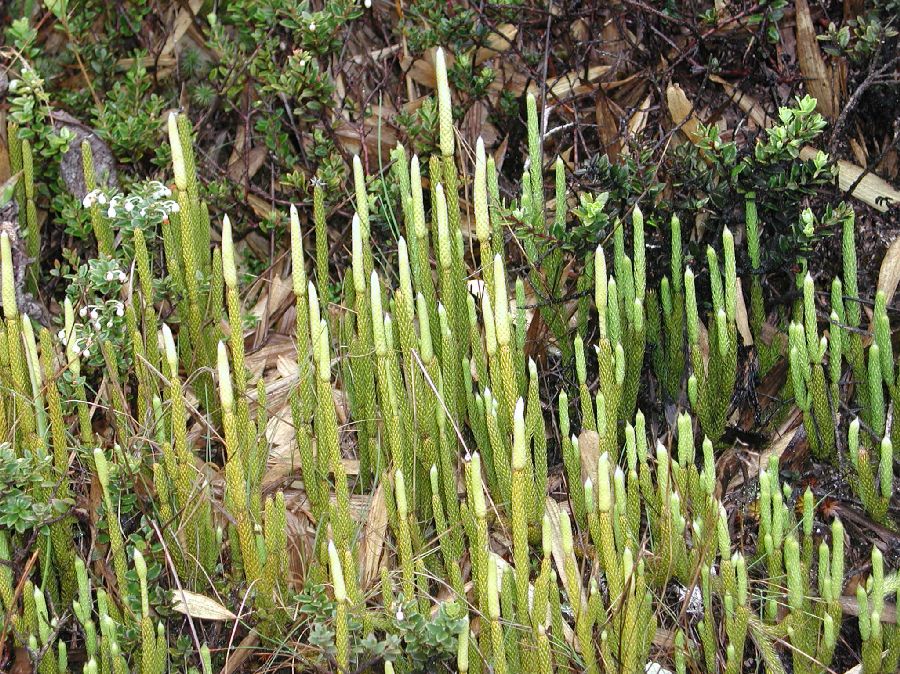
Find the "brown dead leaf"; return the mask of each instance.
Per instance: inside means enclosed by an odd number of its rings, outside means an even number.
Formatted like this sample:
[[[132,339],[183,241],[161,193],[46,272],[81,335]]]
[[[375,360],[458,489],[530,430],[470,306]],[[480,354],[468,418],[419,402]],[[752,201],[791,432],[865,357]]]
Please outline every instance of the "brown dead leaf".
[[[274,207],[267,201],[255,194],[250,193],[245,197],[248,204],[257,216],[261,218],[267,218],[275,211]]]
[[[575,70],[564,73],[548,81],[547,94],[548,101],[561,101],[573,95],[582,95],[593,91],[597,80],[611,70],[609,65],[593,65],[585,71]],[[517,63],[500,61],[495,68],[496,77],[488,89],[494,95],[506,90],[520,96],[527,91],[537,96],[541,93],[540,85],[524,75]],[[408,76],[417,83],[433,90],[436,86],[434,70],[433,56],[430,52],[425,57],[409,62],[401,62],[401,66],[408,67]],[[448,69],[453,61],[452,54],[445,53]]]
[[[359,557],[362,568],[360,583],[363,590],[368,589],[380,574],[381,559],[384,546],[387,528],[387,512],[382,484],[379,485],[372,497],[362,534],[362,543],[359,550]]]
[[[699,121],[694,113],[694,106],[678,83],[672,83],[667,87],[666,96],[669,113],[672,120],[676,125],[680,125],[682,131],[692,142],[696,143],[698,138],[699,125]]]
[[[595,485],[597,481],[597,469],[599,458],[600,439],[598,432],[591,430],[583,430],[578,438],[578,447],[581,463],[581,471],[582,483],[589,477]]]
[[[565,569],[566,556],[563,550],[560,525],[561,507],[555,500],[548,496],[546,500],[546,513],[551,527],[552,556],[557,570],[557,574],[570,600],[574,597],[579,598],[583,605],[587,601],[583,586],[572,587]]]
[[[190,0],[187,2],[178,3],[181,7],[176,16],[172,28],[160,53],[161,57],[174,57],[176,45],[188,30],[193,22],[194,17],[200,10],[203,4],[204,0]]]
[[[5,130],[0,137],[0,183],[4,182],[10,178],[11,174],[9,162],[8,146],[8,142],[6,138],[5,131],[7,127],[6,116],[6,112],[0,112],[0,129]]]
[[[261,321],[270,316],[278,316],[285,310],[286,306],[294,301],[292,279],[279,275],[274,276],[267,286],[267,292],[262,293],[255,306],[249,312]]]
[[[198,619],[216,621],[230,621],[238,619],[236,615],[217,601],[204,595],[185,590],[178,590],[174,593],[172,609],[177,612]]]
[[[475,65],[479,65],[491,58],[511,48],[514,41],[518,33],[518,27],[513,24],[501,24],[492,30],[491,34],[486,39],[485,46],[478,49],[473,60]]]
[[[220,674],[234,674],[239,671],[246,660],[257,651],[256,647],[260,640],[259,634],[255,630],[251,630],[241,641],[237,646],[229,650],[226,656],[225,664]]]
[[[879,273],[877,289],[885,293],[886,299],[889,305],[900,282],[900,238],[896,238],[892,243],[887,250],[883,259]]]
[[[746,113],[758,128],[762,129],[771,126],[775,120],[766,110],[764,106],[752,96],[745,93],[720,77],[713,75],[709,78],[714,82],[720,84],[732,101]]]
[[[603,47],[602,54],[603,52],[604,61],[607,65],[614,66],[621,63],[629,47],[629,38],[634,37],[631,35],[623,35],[623,31],[619,28],[625,26],[625,21],[617,17],[614,17],[604,23],[601,32]],[[628,33],[627,28],[625,28],[625,33]]]
[[[395,129],[390,125],[384,123],[384,119],[392,116],[387,113],[384,117],[374,115],[366,118],[361,131],[359,124],[352,124],[342,121],[335,122],[334,133],[344,149],[348,152],[363,155],[363,143],[365,143],[366,151],[370,156],[370,161],[375,161],[377,166],[378,156],[384,164],[389,162],[389,154],[397,145],[398,139]]]
[[[252,178],[264,164],[268,154],[267,148],[263,146],[256,146],[249,149],[246,153],[242,152],[237,154],[229,163],[226,170],[228,177],[233,181],[242,183]]]
[[[601,147],[604,148],[611,162],[615,162],[619,155],[621,147],[621,140],[618,125],[618,116],[613,109],[615,105],[602,89],[598,89],[595,107],[595,115]]]
[[[749,322],[748,314],[741,286],[741,279],[737,277],[736,290],[736,327],[742,338],[744,346],[751,346],[754,342]]]
[[[865,148],[864,141],[861,142],[855,138],[851,138],[849,142],[850,148],[856,162],[860,165],[864,165],[868,163],[868,155]]]
[[[581,95],[593,91],[595,82],[611,70],[609,65],[596,65],[588,68],[587,72],[583,78],[579,71],[571,71],[551,81],[552,83],[547,93],[548,100],[555,99],[561,101],[573,95]],[[540,95],[540,85],[532,81],[527,88],[529,93]]]
[[[652,100],[652,94],[648,94],[636,108],[628,123],[628,131],[631,137],[636,137],[645,127],[649,117],[649,112]]]

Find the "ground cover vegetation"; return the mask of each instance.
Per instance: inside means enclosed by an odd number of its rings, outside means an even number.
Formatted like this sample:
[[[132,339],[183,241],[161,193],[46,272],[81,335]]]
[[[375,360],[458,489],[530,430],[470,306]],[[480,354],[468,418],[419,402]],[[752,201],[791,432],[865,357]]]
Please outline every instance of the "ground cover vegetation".
[[[682,7],[628,2],[605,9],[579,5],[325,2],[124,3],[119,12],[86,2],[19,2],[4,24],[3,184],[0,193],[0,659],[14,671],[156,674],[169,671],[746,672],[896,672],[900,661],[898,503],[894,492],[900,380],[893,329],[900,260],[896,234],[897,123],[884,103],[898,98],[896,6],[890,1],[838,8],[781,2]],[[769,80],[748,68],[781,68]],[[580,122],[588,96],[592,123]]]

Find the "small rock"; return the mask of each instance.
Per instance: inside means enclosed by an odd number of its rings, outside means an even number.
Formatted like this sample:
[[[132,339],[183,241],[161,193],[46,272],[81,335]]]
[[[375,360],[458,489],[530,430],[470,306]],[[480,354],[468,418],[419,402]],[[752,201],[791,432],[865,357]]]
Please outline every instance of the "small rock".
[[[110,148],[93,129],[66,112],[55,110],[50,114],[55,129],[59,131],[64,128],[68,129],[73,135],[68,151],[62,158],[60,164],[61,175],[68,190],[81,202],[87,192],[84,175],[81,145],[84,140],[88,141],[92,150],[94,169],[98,186],[118,186],[115,158]]]
[[[16,200],[12,200],[0,208],[0,233],[4,232],[9,236],[11,247],[15,290],[18,309],[44,326],[48,325],[46,311],[29,293],[25,292],[25,276],[28,264],[33,261],[26,253],[24,243],[19,235],[18,212]]]

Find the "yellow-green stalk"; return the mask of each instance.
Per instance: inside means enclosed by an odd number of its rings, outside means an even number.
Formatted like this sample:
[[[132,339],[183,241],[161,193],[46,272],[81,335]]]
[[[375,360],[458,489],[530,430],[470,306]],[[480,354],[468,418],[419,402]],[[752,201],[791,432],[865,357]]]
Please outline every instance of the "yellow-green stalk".
[[[402,575],[402,587],[406,601],[414,599],[415,595],[415,584],[413,560],[413,555],[408,518],[410,514],[408,508],[406,495],[407,491],[402,470],[396,469],[394,489],[395,494],[397,511],[397,524],[398,554]]]
[[[516,594],[519,623],[528,624],[528,609],[529,575],[530,566],[528,536],[529,503],[532,501],[527,469],[529,461],[524,413],[524,401],[519,397],[514,411],[512,462],[512,528],[513,556],[516,580]]]
[[[334,596],[336,604],[335,631],[336,660],[338,671],[349,671],[349,635],[347,593],[344,575],[338,551],[333,540],[328,542],[328,558]]]
[[[224,343],[220,341],[218,345],[218,355],[217,360],[219,395],[222,412],[222,418],[227,460],[225,468],[226,496],[226,505],[235,522],[244,574],[248,582],[253,582],[260,577],[260,561],[252,522],[249,509],[245,465],[241,451],[234,405],[234,395],[227,349]]]
[[[118,511],[113,502],[110,489],[108,460],[101,448],[95,448],[93,452],[94,464],[97,477],[101,487],[106,514],[107,532],[109,536],[115,576],[120,592],[124,592],[127,587],[127,569],[125,545],[118,519]]]

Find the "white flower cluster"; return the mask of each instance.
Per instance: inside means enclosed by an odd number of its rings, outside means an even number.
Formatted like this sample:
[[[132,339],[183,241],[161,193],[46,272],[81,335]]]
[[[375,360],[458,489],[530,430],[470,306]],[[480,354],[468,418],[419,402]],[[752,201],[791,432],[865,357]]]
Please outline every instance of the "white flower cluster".
[[[73,340],[71,351],[75,356],[87,359],[91,357],[91,349],[95,342],[94,333],[98,333],[105,327],[110,330],[114,325],[112,314],[120,318],[124,316],[124,304],[117,300],[110,300],[103,304],[85,305],[78,310],[78,315],[85,323],[76,322],[70,335],[65,329],[58,330],[57,335],[63,346],[69,346],[69,341]],[[124,276],[123,272],[118,272],[119,275]],[[108,317],[104,322],[104,316]]]
[[[85,195],[82,202],[85,208],[91,208],[96,204],[105,205],[107,202],[107,198],[104,192],[98,189],[95,189]]]
[[[58,332],[58,336],[62,345],[68,347],[72,339],[71,352],[75,357],[81,357],[88,360],[91,356],[91,348],[94,344],[94,337],[89,333],[85,336],[80,335],[77,325],[71,334],[67,334],[66,330],[62,329]]]
[[[83,203],[84,208],[90,208],[97,204],[104,206],[107,217],[114,218],[123,212],[131,217],[134,212],[145,218],[150,212],[160,215],[164,220],[169,214],[179,212],[180,208],[178,203],[171,199],[172,191],[166,186],[158,182],[149,183],[150,190],[145,194],[136,194],[126,197],[120,193],[108,199],[104,192],[98,189],[93,190],[84,196]]]

